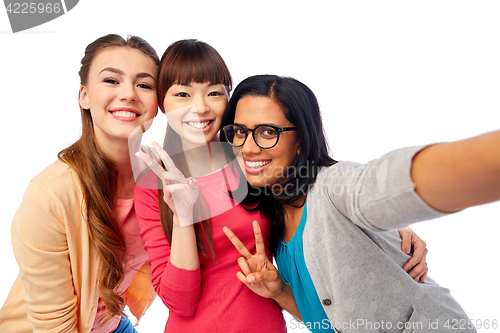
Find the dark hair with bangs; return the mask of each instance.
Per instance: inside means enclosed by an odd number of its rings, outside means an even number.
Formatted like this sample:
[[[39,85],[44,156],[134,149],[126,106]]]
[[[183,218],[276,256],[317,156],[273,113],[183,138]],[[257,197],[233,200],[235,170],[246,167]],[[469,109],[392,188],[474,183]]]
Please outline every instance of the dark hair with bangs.
[[[157,93],[160,109],[165,113],[163,102],[168,89],[175,84],[187,85],[192,82],[201,83],[222,84],[225,88],[228,95],[232,89],[232,79],[228,68],[219,53],[211,46],[201,41],[194,39],[188,39],[175,42],[166,49],[161,59]],[[198,251],[206,257],[210,256],[216,261],[212,243],[211,219],[206,217],[205,212],[209,209],[206,200],[200,192],[198,199],[193,208],[195,218],[199,217],[203,222],[195,224],[195,229]],[[168,125],[163,146],[172,159],[179,170],[187,177],[191,176],[184,153],[177,153],[183,151],[181,137]],[[158,195],[160,216],[164,233],[170,244],[172,240],[173,220],[173,212],[163,200],[163,189],[158,189]]]
[[[274,75],[256,75],[243,80],[236,88],[226,108],[221,127],[234,123],[236,109],[238,102],[241,98],[249,96],[262,97],[268,97],[280,105],[285,116],[297,129],[297,137],[300,142],[299,152],[283,177],[279,187],[287,190],[277,193],[267,188],[259,188],[249,185],[248,195],[243,204],[251,211],[260,210],[261,214],[271,221],[270,247],[273,254],[275,254],[279,241],[282,237],[284,225],[283,204],[294,204],[306,195],[309,189],[314,183],[320,167],[333,165],[338,162],[329,156],[327,140],[325,136],[318,102],[314,94],[306,85],[295,79],[288,77],[282,77]],[[226,139],[221,130],[221,141]]]
[[[232,89],[232,79],[229,70],[220,54],[211,46],[204,42],[194,39],[186,39],[172,43],[165,51],[161,59],[161,64],[157,92],[160,109],[164,112],[163,101],[168,90],[172,85],[177,84],[186,85],[192,82],[199,83],[209,82],[212,84],[223,84],[229,96]]]

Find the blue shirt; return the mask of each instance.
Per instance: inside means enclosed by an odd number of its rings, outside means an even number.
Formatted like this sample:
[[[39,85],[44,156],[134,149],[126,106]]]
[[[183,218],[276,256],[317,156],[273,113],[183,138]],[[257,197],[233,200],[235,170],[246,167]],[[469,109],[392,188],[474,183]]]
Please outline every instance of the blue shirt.
[[[299,311],[304,322],[304,326],[312,332],[334,332],[334,331],[323,308],[306,266],[304,258],[303,245],[302,237],[307,216],[307,207],[305,203],[299,225],[292,239],[287,243],[282,240],[278,246],[276,260],[279,271],[283,279],[291,288]]]

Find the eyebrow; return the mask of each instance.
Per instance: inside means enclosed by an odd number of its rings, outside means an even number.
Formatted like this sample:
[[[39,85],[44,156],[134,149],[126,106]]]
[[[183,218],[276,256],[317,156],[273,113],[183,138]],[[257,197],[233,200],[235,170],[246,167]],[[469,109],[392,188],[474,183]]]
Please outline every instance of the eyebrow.
[[[190,87],[192,87],[191,83],[185,84],[183,84],[175,83],[175,85],[185,86]],[[209,83],[208,87],[209,85],[209,87],[217,85],[224,85],[221,83]]]
[[[124,75],[125,74],[122,70],[115,68],[111,67],[107,67],[105,68],[99,72],[99,74],[105,71],[109,71],[120,75]],[[146,72],[141,72],[136,75],[136,78],[140,78],[149,77],[153,79],[156,83],[156,79],[150,74]]]
[[[262,124],[258,124],[253,127],[254,128],[255,128],[259,126],[273,126],[282,128],[283,127],[289,127],[287,126],[283,126],[273,123],[260,123]],[[244,126],[248,128],[248,126],[246,126],[240,123],[235,123],[233,124],[240,125]]]
[[[149,77],[155,81],[156,83],[156,79],[150,74],[146,72],[141,72],[137,74],[136,77],[138,78]]]
[[[124,72],[116,68],[111,67],[107,67],[105,68],[99,72],[99,74],[105,71],[109,71],[120,75],[124,75]]]

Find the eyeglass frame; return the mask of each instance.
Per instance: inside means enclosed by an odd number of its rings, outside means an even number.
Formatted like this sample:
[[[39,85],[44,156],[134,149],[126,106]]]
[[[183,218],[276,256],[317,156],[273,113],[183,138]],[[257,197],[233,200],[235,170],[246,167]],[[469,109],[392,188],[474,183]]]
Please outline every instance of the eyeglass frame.
[[[226,140],[231,145],[235,147],[240,147],[244,145],[248,137],[249,130],[252,132],[252,137],[255,143],[262,149],[269,149],[275,147],[279,141],[280,133],[290,131],[297,130],[297,127],[281,127],[273,125],[267,124],[261,124],[252,129],[245,126],[237,123],[233,123],[225,126],[222,129],[224,133]],[[257,141],[255,137],[255,131],[261,127],[270,127],[277,131],[277,136],[275,144],[269,147],[262,147]],[[242,127],[245,131],[245,137],[243,141],[240,145],[237,145],[228,141],[226,132],[230,127],[235,125]]]

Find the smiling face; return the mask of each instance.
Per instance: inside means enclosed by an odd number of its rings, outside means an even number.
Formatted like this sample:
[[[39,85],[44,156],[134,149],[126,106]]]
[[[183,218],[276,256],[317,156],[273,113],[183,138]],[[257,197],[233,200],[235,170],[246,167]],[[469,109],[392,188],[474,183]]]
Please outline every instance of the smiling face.
[[[291,165],[299,150],[300,144],[295,131],[289,131],[280,133],[279,141],[273,148],[265,149],[260,148],[254,141],[250,132],[244,144],[241,148],[241,152],[245,163],[245,168],[247,181],[254,186],[261,187],[272,186],[280,181],[280,177],[285,174],[287,167]],[[280,127],[292,127],[294,126],[285,116],[280,105],[273,100],[267,97],[257,96],[247,96],[240,99],[236,107],[234,123],[241,124],[248,128],[254,128],[259,125],[263,124],[274,125]]]
[[[228,101],[228,96],[224,86],[221,84],[212,85],[208,82],[202,83],[192,83],[185,85],[173,84],[167,91],[163,102],[163,106],[170,124],[175,131],[181,138],[184,149],[205,144],[214,140],[219,129],[224,111]]]
[[[157,73],[156,65],[152,59],[139,50],[126,47],[110,47],[99,52],[95,57],[90,66],[87,82],[80,87],[80,106],[84,109],[90,109],[96,140],[102,146],[113,146],[118,140],[126,144],[131,131],[156,115],[158,106],[157,101],[155,80]]]

